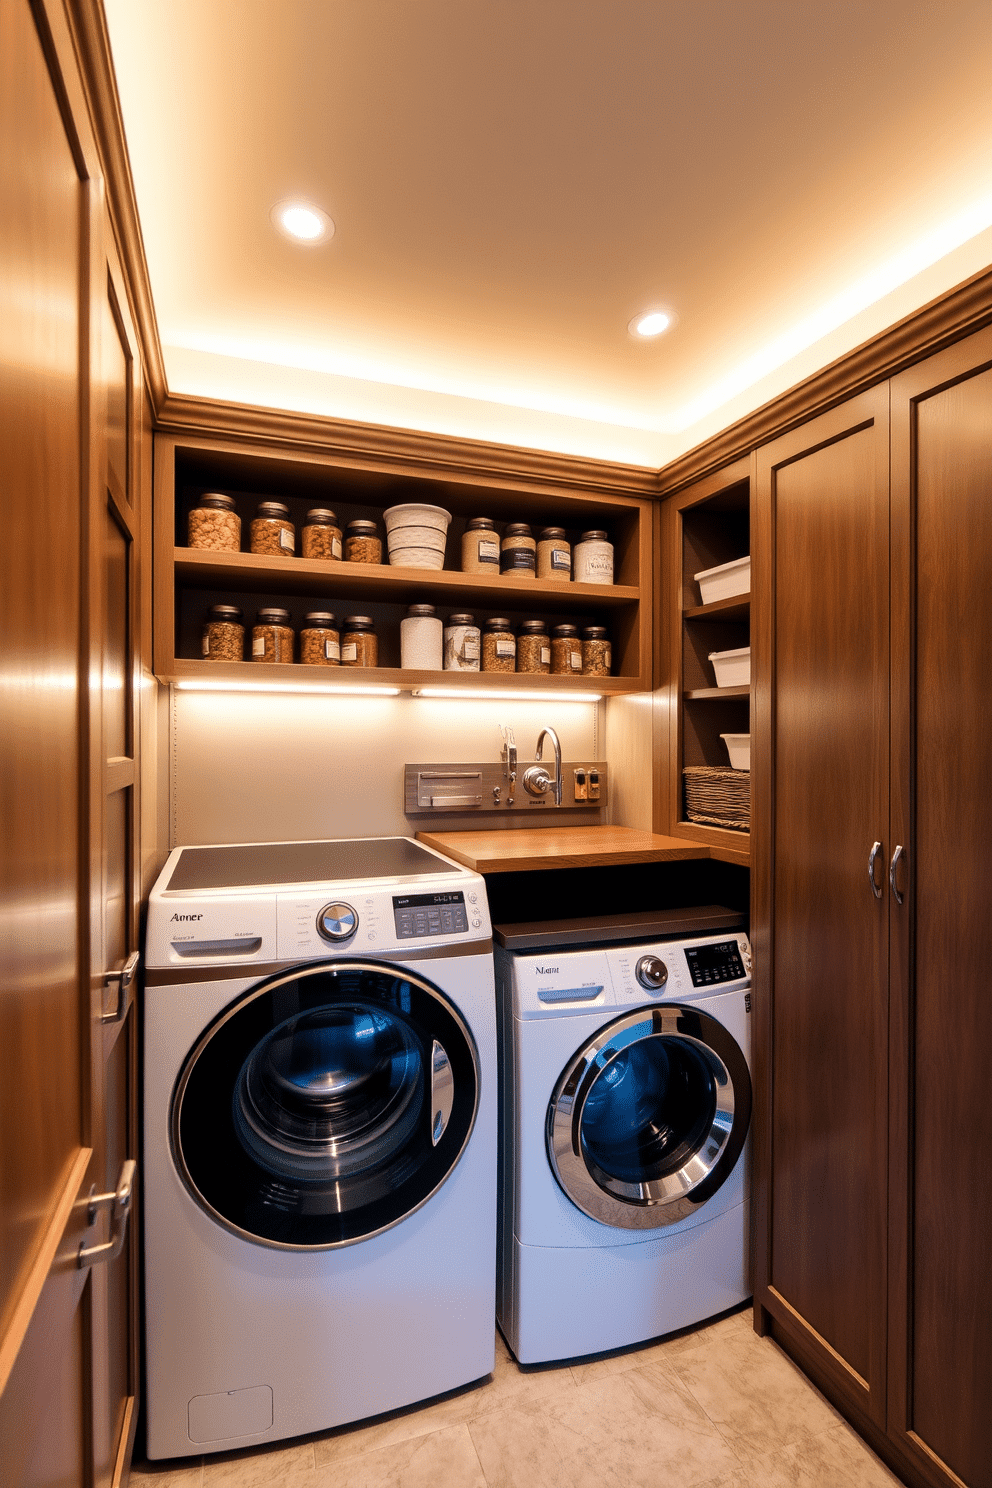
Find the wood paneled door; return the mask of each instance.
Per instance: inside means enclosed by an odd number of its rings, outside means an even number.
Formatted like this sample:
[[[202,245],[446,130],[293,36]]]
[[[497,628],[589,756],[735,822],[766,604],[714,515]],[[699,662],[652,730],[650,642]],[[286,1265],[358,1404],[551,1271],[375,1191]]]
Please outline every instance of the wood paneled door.
[[[884,1423],[887,1112],[887,926],[884,887],[888,815],[888,391],[883,387],[854,399],[758,452],[753,553],[752,625],[757,666],[753,736],[756,998],[762,1023],[760,1086],[767,1093],[757,1134],[760,1173],[774,1172],[773,1184],[759,1186],[756,1300],[788,1337],[813,1350],[839,1393],[866,1416]]]
[[[134,1185],[115,1198],[135,1148],[134,1002],[106,974],[119,971],[136,943],[134,772],[138,738],[134,721],[135,571],[138,531],[135,502],[137,354],[106,218],[100,166],[66,11],[56,3],[0,0],[0,459],[4,540],[0,547],[0,813],[0,923],[0,1482],[19,1488],[113,1484],[126,1474],[136,1388],[135,1261],[126,1244],[121,1260],[108,1260],[109,1242],[124,1226]]]

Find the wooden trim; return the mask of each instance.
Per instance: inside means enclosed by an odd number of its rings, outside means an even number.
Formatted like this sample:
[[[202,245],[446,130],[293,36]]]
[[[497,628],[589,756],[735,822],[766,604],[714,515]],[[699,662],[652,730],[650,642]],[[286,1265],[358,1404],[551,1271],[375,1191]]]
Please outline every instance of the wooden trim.
[[[992,321],[992,269],[984,269],[957,288],[906,317],[661,469],[658,479],[659,495],[671,495],[703,476],[719,472],[721,467],[857,394],[885,380]]]
[[[92,1156],[92,1148],[80,1147],[70,1164],[60,1193],[31,1262],[25,1271],[19,1294],[10,1312],[0,1340],[0,1394],[5,1387],[34,1314],[35,1309],[48,1278],[69,1221]]]
[[[480,481],[493,486],[541,490],[553,487],[573,494],[653,497],[657,492],[657,473],[648,468],[458,437],[314,415],[291,413],[200,397],[169,393],[156,411],[156,430],[181,437],[194,435],[243,443],[264,442],[275,450],[339,456],[358,468],[470,482]]]

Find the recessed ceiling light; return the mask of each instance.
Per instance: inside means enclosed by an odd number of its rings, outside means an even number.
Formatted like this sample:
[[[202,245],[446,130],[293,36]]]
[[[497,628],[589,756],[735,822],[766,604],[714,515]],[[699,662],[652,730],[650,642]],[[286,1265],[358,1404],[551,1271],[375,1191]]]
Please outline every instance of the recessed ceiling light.
[[[306,245],[314,245],[330,238],[335,232],[334,223],[327,214],[313,204],[302,201],[289,200],[278,203],[272,210],[271,217],[278,230],[285,236],[296,242]]]
[[[628,323],[628,329],[631,335],[641,339],[656,337],[674,325],[676,318],[672,311],[656,310],[641,312]]]

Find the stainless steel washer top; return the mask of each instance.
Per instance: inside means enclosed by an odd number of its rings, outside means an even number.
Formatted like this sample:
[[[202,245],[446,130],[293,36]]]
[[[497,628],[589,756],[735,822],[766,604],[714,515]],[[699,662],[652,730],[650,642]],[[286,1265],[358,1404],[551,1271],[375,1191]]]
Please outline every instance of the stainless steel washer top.
[[[456,876],[460,870],[436,854],[405,837],[390,837],[192,847],[184,848],[164,889],[168,892],[301,883],[381,880],[400,880],[425,874]]]

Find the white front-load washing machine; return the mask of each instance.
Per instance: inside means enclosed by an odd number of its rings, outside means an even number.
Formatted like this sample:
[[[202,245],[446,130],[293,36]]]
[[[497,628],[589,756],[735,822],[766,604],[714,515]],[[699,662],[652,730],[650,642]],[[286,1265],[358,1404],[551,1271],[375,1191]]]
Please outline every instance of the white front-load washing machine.
[[[483,879],[409,838],[387,839],[187,847],[172,852],[152,892],[148,915],[144,1039],[144,1193],[147,1449],[153,1459],[223,1450],[329,1428],[413,1403],[486,1376],[494,1364],[496,1053],[491,929]]]
[[[518,1361],[533,1363],[591,1354],[631,1345],[693,1324],[737,1305],[751,1295],[748,1255],[750,1079],[750,950],[742,916],[715,906],[651,916],[626,914],[582,921],[495,927],[501,1060],[500,1189],[497,1319]]]

